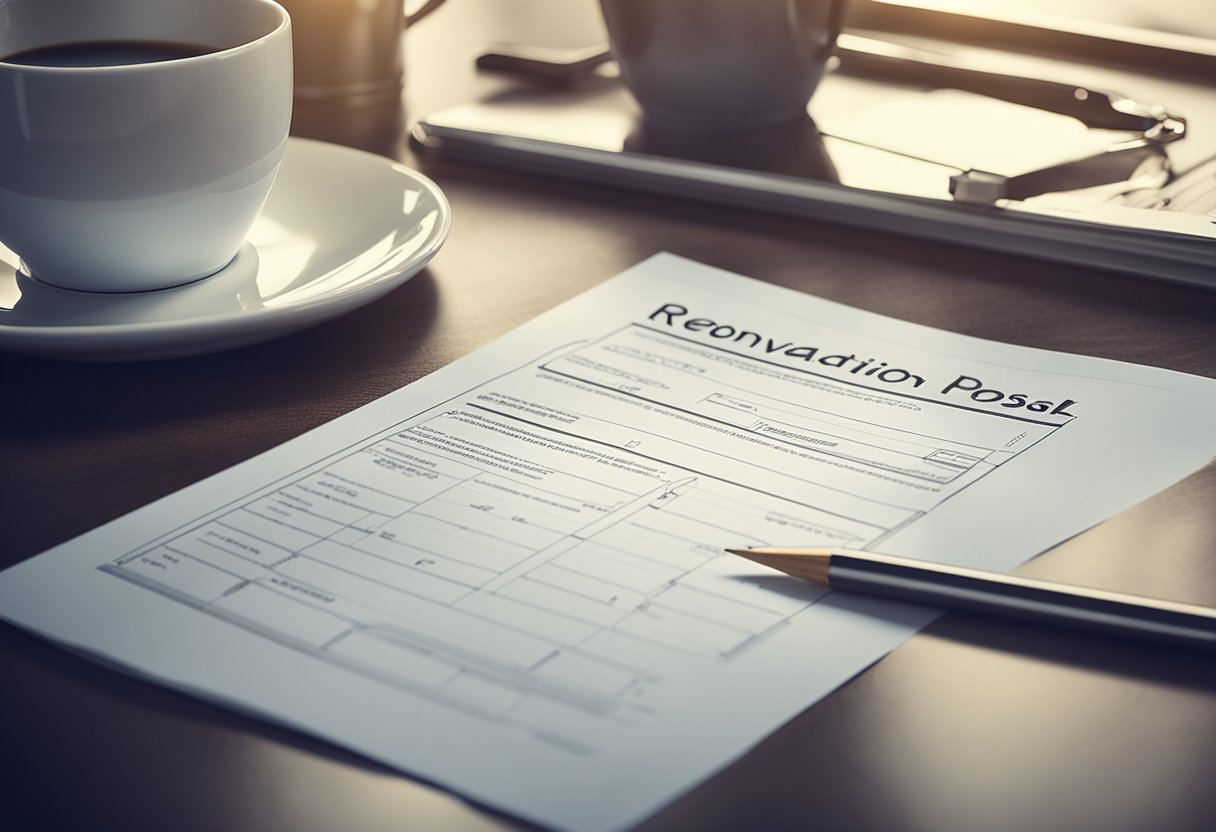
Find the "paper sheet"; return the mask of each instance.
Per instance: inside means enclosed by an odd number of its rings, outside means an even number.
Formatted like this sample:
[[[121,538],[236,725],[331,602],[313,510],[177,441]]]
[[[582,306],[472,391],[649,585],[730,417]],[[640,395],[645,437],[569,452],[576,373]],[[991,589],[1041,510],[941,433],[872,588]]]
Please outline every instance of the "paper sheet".
[[[846,545],[990,569],[1006,569],[1178,480],[1216,455],[1216,382],[1151,368],[1001,345],[877,316],[662,254],[556,309],[453,365],[286,444],[0,574],[0,617],[138,674],[321,737],[505,811],[563,830],[610,830],[636,822],[733,759],[931,620],[934,610],[836,595],[722,553],[724,545]]]

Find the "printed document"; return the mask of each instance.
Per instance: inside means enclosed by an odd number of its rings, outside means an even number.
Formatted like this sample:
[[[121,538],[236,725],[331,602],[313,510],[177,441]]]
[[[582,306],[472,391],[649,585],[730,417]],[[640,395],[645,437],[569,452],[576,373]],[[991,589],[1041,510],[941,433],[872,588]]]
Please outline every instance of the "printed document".
[[[849,547],[1004,571],[1192,473],[1216,455],[1216,382],[1164,370],[998,344],[867,313],[662,254],[545,314],[473,355],[333,422],[0,574],[0,617],[110,665],[334,742],[500,810],[561,830],[613,830],[635,823],[722,767],[925,625],[939,611],[829,592],[724,553],[722,548],[764,545]]]

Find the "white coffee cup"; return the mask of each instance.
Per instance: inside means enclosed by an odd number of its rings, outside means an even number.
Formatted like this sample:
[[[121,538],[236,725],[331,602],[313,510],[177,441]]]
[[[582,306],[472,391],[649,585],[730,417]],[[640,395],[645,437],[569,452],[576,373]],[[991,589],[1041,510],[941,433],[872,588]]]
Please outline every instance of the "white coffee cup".
[[[232,260],[267,197],[285,148],[291,117],[292,63],[289,15],[272,0],[6,0],[0,10],[0,241],[18,254],[35,279],[67,289],[112,292],[146,291],[190,282],[217,272]],[[113,42],[193,43],[210,50],[192,57],[105,66],[35,66],[16,63],[33,51],[59,44],[91,44],[103,52]]]

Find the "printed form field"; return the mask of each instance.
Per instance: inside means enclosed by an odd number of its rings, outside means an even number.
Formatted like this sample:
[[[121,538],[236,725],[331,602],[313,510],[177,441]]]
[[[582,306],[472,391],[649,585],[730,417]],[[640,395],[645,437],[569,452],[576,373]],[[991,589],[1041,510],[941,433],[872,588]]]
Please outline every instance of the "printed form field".
[[[808,585],[777,593],[750,579],[764,571],[722,552],[723,547],[770,543],[866,547],[1006,462],[1054,428],[965,410],[932,414],[940,430],[917,432],[928,403],[867,391],[633,325],[538,366],[520,369],[236,504],[169,538],[104,565],[103,570],[348,670],[480,718],[507,723],[573,755],[594,754],[607,729],[644,725],[655,714],[655,693],[673,666],[729,664],[822,597],[824,590]]]
[[[747,458],[759,467],[814,482],[829,480],[860,497],[922,513],[990,472],[1067,422],[1025,418],[955,405],[847,379],[834,378],[814,368],[793,367],[635,324],[546,364],[546,370],[671,409],[673,413],[705,418],[708,436],[724,437],[722,453],[731,454],[730,446],[747,448]]]

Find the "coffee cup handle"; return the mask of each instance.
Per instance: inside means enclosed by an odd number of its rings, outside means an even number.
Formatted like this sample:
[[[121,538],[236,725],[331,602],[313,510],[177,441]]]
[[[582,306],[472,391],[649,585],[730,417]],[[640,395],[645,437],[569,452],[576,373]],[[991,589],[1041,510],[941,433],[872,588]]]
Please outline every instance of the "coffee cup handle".
[[[403,27],[407,28],[415,24],[442,5],[445,0],[427,0],[412,13],[407,12],[403,18]]]

